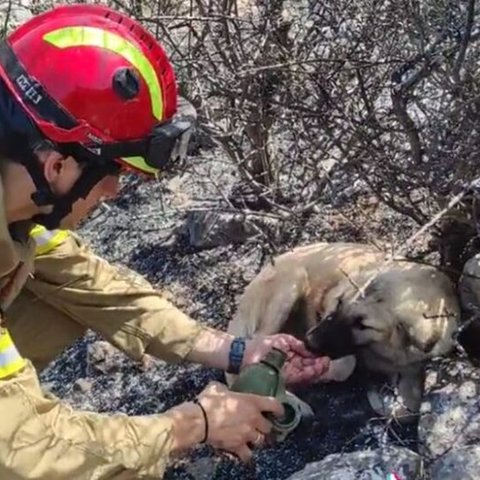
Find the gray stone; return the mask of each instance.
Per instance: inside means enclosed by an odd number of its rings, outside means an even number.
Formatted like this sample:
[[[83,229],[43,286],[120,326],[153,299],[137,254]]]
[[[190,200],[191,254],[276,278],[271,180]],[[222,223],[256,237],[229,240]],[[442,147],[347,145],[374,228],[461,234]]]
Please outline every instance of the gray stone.
[[[462,275],[459,281],[458,288],[462,305],[464,309],[470,312],[478,312],[480,304],[480,254],[477,254],[466,262],[463,269]]]
[[[428,458],[435,459],[454,448],[458,448],[480,442],[480,372],[466,360],[452,359],[442,359],[429,366],[427,370],[424,399],[422,405],[418,431],[420,452]]]
[[[125,356],[111,344],[105,341],[96,341],[88,346],[87,351],[87,363],[89,367],[94,369],[103,373],[111,372],[117,368]]]
[[[480,337],[480,253],[470,258],[465,264],[458,285],[458,290],[462,307],[466,313],[457,340],[468,356],[474,361],[480,362],[480,343],[478,340]]]
[[[431,480],[475,480],[478,478],[480,470],[480,446],[471,446],[453,450],[449,452],[437,460],[433,465],[431,469]]]
[[[189,195],[185,190],[185,179],[183,175],[179,176],[174,176],[168,181],[167,186],[169,192],[171,196],[170,201],[171,204],[178,209],[187,208],[192,201]]]
[[[208,480],[212,479],[215,471],[216,465],[218,461],[215,457],[204,457],[197,460],[186,465],[186,469],[189,474],[192,475],[195,480]]]
[[[84,378],[79,378],[74,384],[74,388],[78,390],[79,392],[84,393],[88,393],[92,390],[93,383],[91,380]]]
[[[399,447],[387,447],[383,449],[356,452],[345,454],[331,454],[319,462],[311,463],[303,470],[294,474],[287,480],[385,480],[394,473],[400,480],[421,480],[423,473],[423,463],[421,458],[413,452],[405,448]]]
[[[267,230],[271,231],[277,224],[276,220],[252,215],[247,215],[239,213],[227,213],[208,211],[195,211],[189,213],[184,226],[187,233],[190,245],[199,248],[205,248],[205,249],[234,244],[244,243],[248,238]]]

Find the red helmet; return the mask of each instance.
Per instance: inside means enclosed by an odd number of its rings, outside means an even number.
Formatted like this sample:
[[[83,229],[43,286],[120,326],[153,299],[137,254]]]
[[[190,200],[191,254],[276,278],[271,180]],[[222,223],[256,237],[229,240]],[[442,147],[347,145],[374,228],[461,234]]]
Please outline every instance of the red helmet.
[[[174,118],[177,106],[177,93],[174,71],[163,49],[152,35],[136,22],[122,14],[104,6],[82,4],[58,7],[35,17],[15,30],[0,47],[0,75],[8,89],[44,136],[58,145],[68,145],[80,148],[77,153],[104,160],[114,160],[147,174],[154,174],[166,165],[178,145],[186,143],[181,140],[192,124]]]

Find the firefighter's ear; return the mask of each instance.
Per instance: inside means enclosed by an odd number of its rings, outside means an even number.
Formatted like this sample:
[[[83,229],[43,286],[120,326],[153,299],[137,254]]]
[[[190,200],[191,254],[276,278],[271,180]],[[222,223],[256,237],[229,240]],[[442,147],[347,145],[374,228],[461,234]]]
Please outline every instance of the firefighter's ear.
[[[69,192],[81,174],[81,166],[71,157],[65,157],[55,150],[45,150],[37,153],[40,162],[41,162],[45,178],[48,182],[53,193],[59,195],[64,195]]]
[[[64,163],[65,159],[60,153],[53,150],[49,150],[47,151],[42,151],[38,153],[39,160],[43,167],[43,172],[46,179],[51,185],[55,183],[62,174],[65,167]]]

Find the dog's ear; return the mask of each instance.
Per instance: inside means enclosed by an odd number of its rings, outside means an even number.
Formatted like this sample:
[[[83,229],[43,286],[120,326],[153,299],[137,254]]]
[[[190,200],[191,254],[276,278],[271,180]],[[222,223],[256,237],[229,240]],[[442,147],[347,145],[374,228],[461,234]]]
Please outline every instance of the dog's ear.
[[[318,318],[318,321],[322,321],[322,319],[329,318],[333,315],[337,315],[341,311],[348,301],[349,293],[351,294],[353,292],[349,292],[345,289],[345,285],[338,285],[330,291],[328,293],[325,300],[322,305],[321,314]]]
[[[439,340],[439,336],[433,333],[427,337],[420,337],[401,321],[399,321],[396,325],[397,330],[402,340],[402,344],[404,348],[411,346],[428,355],[433,349]]]

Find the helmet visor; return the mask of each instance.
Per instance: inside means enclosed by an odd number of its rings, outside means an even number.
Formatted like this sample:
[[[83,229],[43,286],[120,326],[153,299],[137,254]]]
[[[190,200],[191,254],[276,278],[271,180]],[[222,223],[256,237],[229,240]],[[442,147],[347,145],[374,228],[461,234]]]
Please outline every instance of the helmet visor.
[[[117,160],[128,168],[147,175],[156,175],[161,171],[174,171],[182,168],[186,158],[190,138],[192,133],[193,125],[189,120],[181,120],[175,119],[170,122],[156,126],[146,139],[96,145],[89,150],[96,155],[104,159]]]

